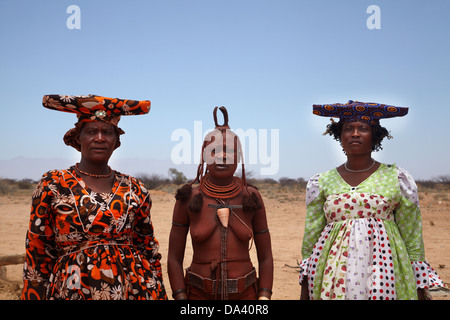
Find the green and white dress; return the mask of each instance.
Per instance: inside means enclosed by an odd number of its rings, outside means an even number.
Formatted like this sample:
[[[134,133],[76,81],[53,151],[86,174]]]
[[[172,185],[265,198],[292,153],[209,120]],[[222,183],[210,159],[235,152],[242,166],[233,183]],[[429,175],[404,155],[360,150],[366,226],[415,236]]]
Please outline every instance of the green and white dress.
[[[357,299],[370,300],[417,299],[417,288],[429,288],[433,286],[444,286],[443,282],[425,259],[422,231],[422,224],[416,183],[408,172],[394,165],[381,164],[379,168],[368,178],[357,186],[349,186],[335,169],[315,175],[308,181],[306,201],[307,210],[302,252],[300,283],[307,277],[309,295],[310,299]]]

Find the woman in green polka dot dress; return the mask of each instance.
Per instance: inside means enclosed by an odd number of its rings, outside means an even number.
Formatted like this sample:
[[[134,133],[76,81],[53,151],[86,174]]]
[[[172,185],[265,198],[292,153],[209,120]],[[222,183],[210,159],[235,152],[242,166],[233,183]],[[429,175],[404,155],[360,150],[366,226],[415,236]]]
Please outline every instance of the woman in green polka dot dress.
[[[372,158],[372,152],[381,150],[381,141],[385,138],[391,138],[387,130],[379,125],[379,119],[406,115],[409,109],[387,105],[350,101],[345,104],[313,105],[313,113],[320,116],[339,117],[340,121],[328,124],[326,133],[331,135],[340,142],[347,157],[346,163],[329,171],[314,175],[308,182],[306,199],[307,211],[302,249],[300,280],[302,286],[301,299],[393,300],[418,299],[428,299],[427,289],[433,286],[445,286],[441,280],[425,259],[422,232],[422,224],[416,184],[408,172],[398,166],[379,163]]]

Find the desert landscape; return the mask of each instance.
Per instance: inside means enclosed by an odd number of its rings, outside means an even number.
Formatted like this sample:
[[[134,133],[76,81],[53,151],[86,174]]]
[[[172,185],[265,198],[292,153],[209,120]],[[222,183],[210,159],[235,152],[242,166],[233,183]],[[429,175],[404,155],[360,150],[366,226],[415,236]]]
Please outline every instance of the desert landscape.
[[[300,293],[300,287],[298,283],[298,270],[297,265],[301,258],[301,247],[305,216],[305,193],[304,184],[300,183],[283,184],[275,181],[267,182],[255,181],[265,202],[271,236],[274,259],[274,282],[272,300],[298,300]],[[419,185],[419,191],[423,223],[423,231],[427,260],[437,272],[445,283],[449,286],[450,280],[450,212],[450,188],[446,185],[423,186]],[[16,182],[2,180],[0,187],[0,256],[23,254],[25,250],[24,242],[28,224],[31,194],[33,190],[33,184],[18,186]],[[156,187],[151,192],[153,202],[152,213],[152,218],[157,238],[160,244],[165,284],[169,299],[171,297],[171,291],[168,279],[166,264],[167,260],[168,240],[171,224],[173,206],[175,201],[174,196],[177,186],[171,184]],[[0,300],[12,300],[19,299],[22,286],[22,264],[0,267]],[[448,289],[431,290],[433,300],[450,300],[450,293]],[[185,266],[190,264],[192,252],[189,246],[186,251]],[[257,265],[256,251],[253,247],[251,251],[252,261]]]

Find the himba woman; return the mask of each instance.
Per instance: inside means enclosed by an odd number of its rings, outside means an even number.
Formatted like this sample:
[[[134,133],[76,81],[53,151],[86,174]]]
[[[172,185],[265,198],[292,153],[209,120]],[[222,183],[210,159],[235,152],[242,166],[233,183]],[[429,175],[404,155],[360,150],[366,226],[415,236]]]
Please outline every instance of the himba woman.
[[[108,98],[94,95],[80,96],[46,95],[43,99],[43,106],[53,110],[75,113],[79,121],[64,136],[65,143],[82,153],[80,162],[66,170],[52,170],[44,174],[33,194],[29,228],[26,239],[26,257],[24,265],[24,286],[21,299],[167,299],[163,283],[158,242],[155,238],[150,214],[151,202],[149,193],[139,180],[111,169],[108,162],[114,150],[120,146],[120,135],[125,132],[117,126],[121,115],[137,115],[149,113],[151,101],[138,101]]]
[[[228,125],[228,114],[226,108],[220,107],[224,117],[224,125],[217,124],[217,106],[213,113],[216,128],[206,136],[203,143],[200,163],[196,179],[178,190],[176,196],[177,201],[174,207],[172,228],[170,234],[168,258],[168,272],[174,299],[201,300],[205,299],[238,300],[270,299],[273,279],[273,262],[270,236],[263,201],[257,189],[247,184],[239,137],[231,131]],[[190,267],[183,274],[183,261],[188,231],[192,238],[193,258]],[[256,246],[259,270],[259,280],[250,258],[249,251],[253,241]],[[234,176],[239,159],[242,161],[242,179]],[[195,181],[200,184],[194,186]]]
[[[340,142],[347,159],[345,163],[329,171],[314,175],[307,184],[306,198],[307,212],[302,250],[303,259],[301,263],[300,282],[302,286],[301,299],[394,300],[425,299],[430,298],[427,289],[433,286],[443,286],[443,283],[425,259],[421,216],[416,184],[408,172],[397,165],[380,163],[372,158],[372,152],[380,150],[383,138],[391,138],[388,131],[378,123],[380,119],[407,115],[408,108],[372,103],[350,101],[345,104],[313,105],[313,113],[320,116],[338,117],[341,121],[329,124],[325,133],[331,135]]]

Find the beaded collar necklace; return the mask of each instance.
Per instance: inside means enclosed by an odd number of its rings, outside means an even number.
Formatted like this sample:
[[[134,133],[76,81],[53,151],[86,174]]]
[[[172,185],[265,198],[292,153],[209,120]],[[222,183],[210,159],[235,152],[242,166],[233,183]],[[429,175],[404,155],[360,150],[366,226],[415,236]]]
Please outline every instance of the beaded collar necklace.
[[[207,196],[214,198],[225,199],[232,198],[238,195],[242,190],[242,184],[241,179],[237,177],[233,177],[233,180],[230,185],[222,186],[217,185],[211,182],[209,173],[208,175],[205,175],[201,181],[200,186],[201,191]]]

